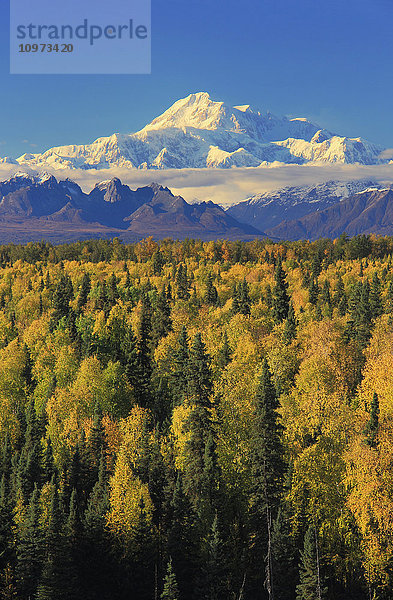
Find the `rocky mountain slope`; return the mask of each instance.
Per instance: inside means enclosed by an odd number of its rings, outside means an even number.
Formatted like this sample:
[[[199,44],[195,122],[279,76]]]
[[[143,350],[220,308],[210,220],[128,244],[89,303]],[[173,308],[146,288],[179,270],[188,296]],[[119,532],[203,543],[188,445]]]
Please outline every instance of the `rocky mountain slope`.
[[[393,235],[393,187],[383,188],[371,187],[329,207],[324,210],[311,213],[299,219],[284,221],[277,226],[270,229],[266,233],[274,238],[294,240],[303,239],[315,240],[322,237],[335,238],[345,232],[350,236],[365,234]]]
[[[100,182],[87,194],[75,183],[68,179],[59,181],[52,175],[33,176],[18,172],[13,178],[0,182],[0,243],[30,241],[44,239],[56,242],[93,237],[119,237],[126,241],[134,241],[150,235],[158,239],[169,237],[183,239],[187,237],[207,240],[220,238],[245,240],[268,236],[274,239],[316,239],[320,237],[337,237],[345,231],[349,236],[369,233],[393,235],[393,186],[384,187],[372,182],[362,181],[342,183],[332,182],[307,187],[289,188],[260,195],[226,210],[212,202],[189,204],[180,196],[176,196],[167,188],[155,183],[133,190],[116,178]]]
[[[44,238],[58,241],[88,237],[121,237],[125,240],[133,240],[152,235],[158,238],[169,236],[181,239],[187,237],[210,239],[221,237],[232,239],[251,239],[264,235],[252,226],[240,223],[221,208],[211,202],[189,205],[181,196],[174,196],[170,190],[156,183],[133,190],[118,179],[114,179],[98,183],[89,194],[85,194],[78,185],[69,180],[59,181],[52,175],[32,176],[19,174],[0,184],[0,243],[15,240],[25,241]]]
[[[245,201],[233,205],[227,209],[227,213],[239,221],[263,230],[270,229],[279,224],[284,220],[298,219],[313,212],[323,210],[355,193],[362,191],[371,186],[376,187],[384,187],[371,180],[358,180],[345,182],[333,181],[307,186],[288,187],[261,194],[255,195]]]

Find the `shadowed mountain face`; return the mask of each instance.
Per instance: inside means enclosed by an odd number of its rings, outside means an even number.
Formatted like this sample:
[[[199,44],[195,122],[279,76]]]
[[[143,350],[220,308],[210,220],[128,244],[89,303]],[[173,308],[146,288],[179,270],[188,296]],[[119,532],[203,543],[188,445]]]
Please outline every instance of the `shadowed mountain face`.
[[[129,241],[152,235],[157,238],[170,236],[175,238],[196,237],[203,239],[213,239],[217,237],[223,237],[231,239],[251,239],[265,235],[252,226],[242,224],[212,202],[190,205],[181,196],[174,196],[170,190],[155,183],[132,191],[117,178],[97,184],[89,194],[85,194],[78,185],[69,180],[58,182],[53,176],[45,175],[38,177],[17,175],[7,181],[0,183],[0,241],[39,239],[48,237],[52,240],[76,239],[83,237],[110,237],[119,236]],[[30,229],[31,237],[26,238]]]
[[[310,188],[292,188],[262,195],[233,207],[226,211],[212,202],[189,204],[180,196],[176,196],[167,188],[155,183],[133,190],[116,178],[98,183],[88,195],[78,185],[70,180],[58,181],[51,175],[32,176],[18,174],[0,184],[0,243],[23,242],[45,239],[56,242],[95,237],[120,237],[125,241],[134,241],[150,235],[158,239],[166,237],[181,239],[188,237],[208,240],[220,238],[244,240],[267,236],[277,239],[316,239],[322,237],[336,238],[344,232],[351,236],[371,233],[393,236],[393,187],[383,188],[371,182],[349,182],[342,184],[331,182]],[[242,219],[250,221],[242,224]]]
[[[38,217],[54,213],[60,210],[68,203],[73,201],[73,197],[83,197],[82,191],[77,184],[72,183],[69,188],[67,182],[62,182],[58,183],[54,177],[49,175],[36,178],[32,177],[26,177],[22,176],[16,176],[7,181],[0,183],[0,194],[2,197],[0,204],[0,218],[2,219],[14,216],[22,218],[25,217]]]
[[[265,231],[269,235],[276,238],[293,240],[306,239],[314,240],[322,237],[335,238],[345,232],[350,236],[373,233],[383,235],[393,235],[393,188],[380,189],[370,188],[351,196],[345,200],[341,201],[326,209],[309,214],[299,219],[284,221],[277,226]]]
[[[323,210],[352,195],[371,187],[384,187],[371,180],[359,180],[343,182],[333,180],[327,182],[306,186],[288,187],[256,195],[246,200],[231,206],[227,209],[227,213],[242,223],[246,223],[264,231],[270,230],[284,221],[299,219],[308,214]]]

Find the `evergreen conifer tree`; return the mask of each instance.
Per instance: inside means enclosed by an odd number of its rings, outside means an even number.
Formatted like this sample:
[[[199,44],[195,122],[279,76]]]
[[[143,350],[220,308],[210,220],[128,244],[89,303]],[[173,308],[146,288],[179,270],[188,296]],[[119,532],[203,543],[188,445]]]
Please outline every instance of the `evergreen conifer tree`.
[[[109,313],[110,305],[109,301],[108,296],[106,281],[105,280],[98,284],[98,293],[96,298],[95,309],[104,311],[106,317]]]
[[[391,315],[393,314],[393,282],[391,281],[390,281],[387,288],[385,312]]]
[[[189,391],[199,406],[210,407],[210,398],[212,390],[212,376],[210,366],[210,358],[206,352],[205,346],[202,340],[200,333],[196,333],[189,355],[189,368],[188,372],[189,380]]]
[[[288,282],[287,284],[285,273],[283,269],[281,257],[279,255],[275,270],[275,285],[273,291],[273,313],[275,321],[279,323],[283,321],[287,318],[289,309]]]
[[[109,279],[108,285],[107,288],[108,299],[109,303],[113,306],[116,302],[119,297],[119,293],[117,285],[117,279],[116,274],[112,273]]]
[[[112,554],[111,539],[106,526],[106,515],[109,509],[109,490],[104,455],[102,452],[100,463],[98,479],[89,497],[83,519],[83,536],[81,542],[80,562],[81,582],[86,597],[94,599],[112,600],[114,592],[114,583],[112,577],[114,568]]]
[[[289,508],[287,502],[283,501],[273,522],[271,543],[272,545],[272,568],[274,576],[274,600],[293,600],[295,596],[295,589],[297,581],[297,555],[294,541],[291,535],[291,530]]]
[[[25,343],[23,347],[24,348],[25,358],[25,363],[23,371],[23,377],[26,383],[26,391],[28,394],[32,392],[34,388],[35,384],[33,373],[33,363],[29,349]]]
[[[287,319],[286,318],[283,333],[283,339],[285,344],[290,344],[292,340],[296,337],[297,329],[297,321],[294,310],[292,302],[290,302],[289,307]]]
[[[162,269],[165,263],[165,260],[159,248],[154,254],[153,253],[152,260],[153,271],[155,275],[161,275]]]
[[[336,306],[339,306],[341,301],[344,296],[345,298],[345,287],[342,278],[340,274],[338,274],[336,288],[334,297],[334,301]]]
[[[152,319],[152,338],[155,347],[161,338],[167,335],[172,329],[171,309],[167,297],[166,292],[164,287],[161,293],[157,297],[155,305],[155,308]]]
[[[306,532],[304,540],[304,547],[301,553],[300,574],[299,572],[300,582],[296,589],[296,600],[323,600],[326,596],[327,590],[324,586],[321,576],[318,543],[315,527],[311,524]]]
[[[120,342],[120,361],[124,368],[126,377],[130,384],[134,389],[138,386],[139,380],[139,367],[137,345],[136,338],[131,327],[126,325],[124,332],[124,334]]]
[[[213,283],[213,277],[211,273],[208,274],[207,283],[207,287],[206,291],[205,298],[206,303],[211,305],[216,306],[218,302],[218,293],[216,288]]]
[[[270,309],[273,307],[273,298],[271,286],[268,284],[266,287],[266,295],[265,299],[267,307]]]
[[[52,319],[52,327],[55,327],[60,319],[67,316],[69,312],[70,306],[70,302],[74,295],[73,292],[73,288],[71,280],[68,276],[62,273],[53,295],[53,306],[55,310],[54,315]]]
[[[125,270],[126,274],[125,287],[128,292],[131,286],[131,279],[129,270],[127,264]]]
[[[176,574],[180,592],[182,598],[193,598],[194,592],[197,569],[199,559],[197,541],[196,515],[184,491],[180,473],[177,478],[170,507],[171,516],[168,528],[167,551],[167,555],[171,557],[173,562],[173,567]]]
[[[151,402],[151,377],[153,369],[152,358],[152,328],[151,317],[152,313],[151,304],[148,295],[144,294],[142,298],[142,306],[139,331],[139,336],[137,345],[138,353],[138,367],[139,371],[135,389],[136,400],[143,406],[148,406]]]
[[[88,296],[90,292],[91,288],[91,282],[90,277],[88,273],[84,273],[82,280],[78,298],[77,301],[77,309],[79,313],[81,310],[85,305],[88,299]]]
[[[331,302],[330,287],[329,280],[325,278],[322,288],[322,293],[321,295],[322,301],[329,309],[331,306]]]
[[[247,282],[244,277],[244,281],[239,284],[239,311],[241,314],[248,315],[250,314],[251,301],[249,293],[249,287]]]
[[[7,432],[2,441],[0,459],[0,471],[1,475],[4,475],[7,479],[10,477],[12,466],[12,448],[10,442],[10,438]]]
[[[317,305],[319,294],[319,287],[317,279],[311,278],[309,286],[309,299],[310,303],[314,305],[314,306]]]
[[[90,473],[89,481],[85,481],[86,488],[90,491],[93,487],[98,478],[100,462],[102,454],[104,451],[105,438],[104,429],[102,423],[102,413],[99,406],[97,405],[94,413],[92,426],[86,446],[86,455],[88,460]]]
[[[350,314],[350,318],[348,321],[346,331],[347,336],[358,341],[363,348],[368,343],[371,333],[371,320],[372,320],[370,304],[370,286],[367,280],[362,285],[361,281],[354,285],[351,296],[349,308]]]
[[[26,500],[28,500],[34,488],[34,484],[40,484],[41,474],[42,449],[40,441],[41,430],[36,414],[33,399],[26,405],[26,419],[25,442],[20,455],[18,469],[18,473],[19,485],[23,493]]]
[[[370,289],[370,293],[369,297],[371,318],[375,319],[380,316],[383,312],[382,302],[381,295],[381,283],[379,279],[378,274],[374,272]]]
[[[161,600],[180,600],[180,596],[178,587],[175,573],[173,569],[172,560],[171,557],[167,564],[167,569],[164,581],[163,590],[160,596]]]
[[[18,537],[16,547],[16,577],[18,596],[20,599],[27,600],[34,597],[37,587],[41,569],[42,551],[42,533],[40,524],[39,493],[36,486],[31,496],[26,517]]]
[[[221,347],[217,355],[217,364],[218,368],[222,369],[226,367],[230,363],[232,356],[232,352],[231,348],[229,344],[228,335],[225,329],[223,336],[223,342]]]
[[[186,301],[189,297],[189,282],[187,274],[187,269],[186,265],[180,264],[176,275],[177,293],[179,298]]]
[[[285,468],[281,438],[282,428],[277,410],[279,405],[267,362],[264,359],[255,399],[256,404],[252,445],[251,467],[252,471],[252,491],[251,520],[253,535],[253,553],[255,562],[262,561],[265,557],[266,573],[265,585],[270,599],[274,597],[274,579],[272,545],[272,526],[277,513],[283,490],[283,480]]]
[[[218,459],[216,449],[216,444],[213,433],[210,429],[207,435],[205,446],[203,461],[202,488],[203,521],[210,526],[214,513],[218,510],[220,502],[220,481],[221,471],[218,463]]]
[[[227,591],[225,587],[226,571],[224,548],[220,533],[218,517],[216,512],[207,540],[206,549],[206,561],[202,573],[203,579],[203,587],[205,591],[204,597],[208,600],[226,600],[227,596]]]
[[[188,387],[194,406],[188,417],[185,425],[189,435],[185,448],[186,460],[186,470],[185,487],[196,504],[201,503],[203,496],[203,488],[206,444],[211,430],[211,419],[210,410],[211,406],[212,378],[210,366],[210,358],[207,354],[199,332],[195,337],[189,354]]]
[[[172,388],[174,393],[175,401],[179,404],[184,398],[188,392],[189,380],[189,365],[190,353],[188,345],[188,340],[186,327],[183,325],[177,341],[178,345],[177,349],[174,350],[174,370],[172,378]]]
[[[60,508],[57,490],[55,490],[51,504],[49,514],[49,521],[44,541],[43,561],[42,572],[37,589],[36,600],[78,600],[79,595],[76,575],[73,567],[69,542],[68,538],[65,531],[63,519]]]
[[[240,312],[240,295],[239,288],[236,283],[235,283],[233,287],[232,294],[232,314],[236,314]]]
[[[0,570],[4,570],[10,562],[13,557],[13,528],[12,530],[13,520],[12,507],[9,484],[6,474],[3,474],[1,478],[0,487]]]
[[[149,600],[153,597],[154,587],[155,555],[155,551],[156,543],[152,526],[147,518],[143,498],[141,498],[139,509],[139,517],[137,523],[134,528],[132,549],[133,569],[133,590],[135,597],[141,600]]]

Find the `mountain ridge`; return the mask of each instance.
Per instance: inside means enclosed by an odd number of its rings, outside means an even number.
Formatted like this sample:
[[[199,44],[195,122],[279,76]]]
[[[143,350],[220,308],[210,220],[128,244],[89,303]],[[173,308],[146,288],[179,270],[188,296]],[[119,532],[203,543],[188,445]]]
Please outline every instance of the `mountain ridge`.
[[[312,241],[321,238],[336,238],[345,233],[350,236],[375,234],[393,236],[393,185],[386,188],[370,188],[349,197],[323,210],[313,212],[298,219],[285,221],[274,227],[266,230],[267,234],[277,239],[293,240],[308,239]]]
[[[337,135],[302,117],[290,118],[277,116],[269,112],[261,112],[248,105],[230,106],[221,101],[212,100],[207,92],[197,92],[179,100],[140,130],[134,133],[115,133],[110,136],[98,138],[90,144],[57,146],[36,154],[24,154],[17,159],[3,158],[0,162],[20,165],[37,169],[103,169],[113,167],[148,169],[218,168],[255,167],[277,162],[282,164],[337,163],[382,164],[390,161],[382,157],[383,148],[366,140]]]
[[[55,242],[96,237],[108,238],[119,237],[125,241],[134,241],[150,236],[159,239],[169,237],[178,239],[191,238],[206,240],[222,239],[247,240],[269,236],[272,240],[315,239],[322,237],[334,238],[346,232],[349,236],[368,233],[393,235],[393,184],[386,187],[372,180],[345,182],[332,181],[312,186],[286,188],[257,195],[226,210],[212,201],[190,204],[180,195],[176,195],[167,187],[155,182],[149,185],[132,189],[117,178],[100,181],[87,194],[71,179],[61,180],[47,173],[34,176],[17,172],[13,177],[0,183],[0,243],[13,242],[25,242],[44,239]]]
[[[0,183],[0,242],[7,232],[24,231],[30,226],[44,238],[50,225],[51,240],[55,235],[61,240],[65,229],[69,234],[83,236],[84,232],[90,235],[111,237],[120,236],[126,240],[133,240],[152,235],[156,237],[196,237],[202,239],[214,239],[219,235],[231,239],[252,239],[265,236],[262,232],[252,226],[241,223],[228,214],[219,206],[211,202],[203,202],[199,204],[189,204],[180,196],[175,196],[168,188],[156,183],[133,190],[116,178],[100,182],[87,194],[76,184],[70,180],[58,181],[53,175],[31,176],[24,174],[17,174],[8,180]]]
[[[254,195],[244,201],[235,204],[227,208],[227,213],[242,222],[263,230],[270,229],[278,225],[282,222],[301,218],[306,215],[318,211],[323,210],[355,193],[362,191],[370,187],[384,187],[372,179],[363,179],[343,182],[334,180],[307,186],[292,186]]]

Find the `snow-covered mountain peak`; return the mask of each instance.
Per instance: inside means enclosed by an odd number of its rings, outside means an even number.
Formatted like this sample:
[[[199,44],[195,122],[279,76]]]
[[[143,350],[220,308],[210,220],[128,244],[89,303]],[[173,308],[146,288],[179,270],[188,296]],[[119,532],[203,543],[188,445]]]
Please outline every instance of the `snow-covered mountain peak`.
[[[207,130],[214,130],[221,126],[226,115],[227,109],[223,102],[213,101],[207,92],[197,92],[177,101],[161,115],[148,124],[142,131],[147,131],[174,128],[178,129],[191,128]]]
[[[198,136],[205,138],[209,145],[217,146],[227,152],[233,152],[241,148],[245,148],[248,142],[263,144],[278,140],[285,140],[290,137],[309,141],[320,128],[304,118],[295,118],[279,117],[269,112],[263,113],[253,108],[248,104],[231,106],[221,101],[214,101],[207,92],[197,92],[177,101],[161,115],[134,135],[145,142],[153,134],[166,134],[170,131],[173,136],[177,131],[194,138]],[[232,142],[228,144],[229,136],[233,137]]]
[[[234,109],[238,110],[241,112],[254,112],[250,105],[246,104],[247,105],[242,105],[234,106]]]
[[[98,138],[91,144],[54,147],[41,154],[25,154],[17,159],[16,164],[37,169],[106,169],[111,167],[149,169],[214,168],[253,167],[271,164],[340,163],[377,164],[389,161],[381,155],[382,148],[359,138],[348,138],[335,135],[302,117],[281,117],[269,112],[261,112],[252,108],[249,104],[231,106],[221,101],[213,100],[207,92],[197,92],[178,100],[163,113],[138,132],[129,134],[114,133],[110,136]]]
[[[56,180],[53,175],[45,171],[43,171],[35,175],[31,175],[26,172],[22,171],[16,171],[13,175],[3,182],[4,184],[11,183],[19,183],[22,181],[26,182],[26,184],[39,184],[52,183],[56,183]]]
[[[22,171],[18,171],[12,175],[13,176],[6,181],[9,181],[15,179],[31,179],[31,176],[27,173]]]
[[[311,141],[311,142],[316,143],[321,143],[327,140],[331,137],[332,137],[330,133],[323,129],[321,129],[316,132]]]
[[[268,230],[285,220],[289,221],[294,219],[298,219],[313,212],[323,210],[356,194],[373,191],[379,192],[386,187],[371,179],[364,179],[360,180],[340,181],[335,180],[302,186],[280,188],[275,190],[255,195],[246,200],[231,206],[226,210],[229,214],[240,221],[258,228],[264,231]]]
[[[110,186],[114,188],[118,187],[122,185],[120,179],[116,177],[107,180],[103,180],[97,183],[96,183],[95,187],[100,190],[105,190],[109,188]]]
[[[35,182],[39,184],[41,183],[52,182],[50,183],[56,182],[56,180],[53,175],[47,172],[48,171],[44,171],[40,173],[39,174],[39,175],[35,177]]]
[[[308,119],[304,117],[297,117],[293,118],[288,119],[292,122],[297,122],[295,121],[304,122],[308,122]]]

